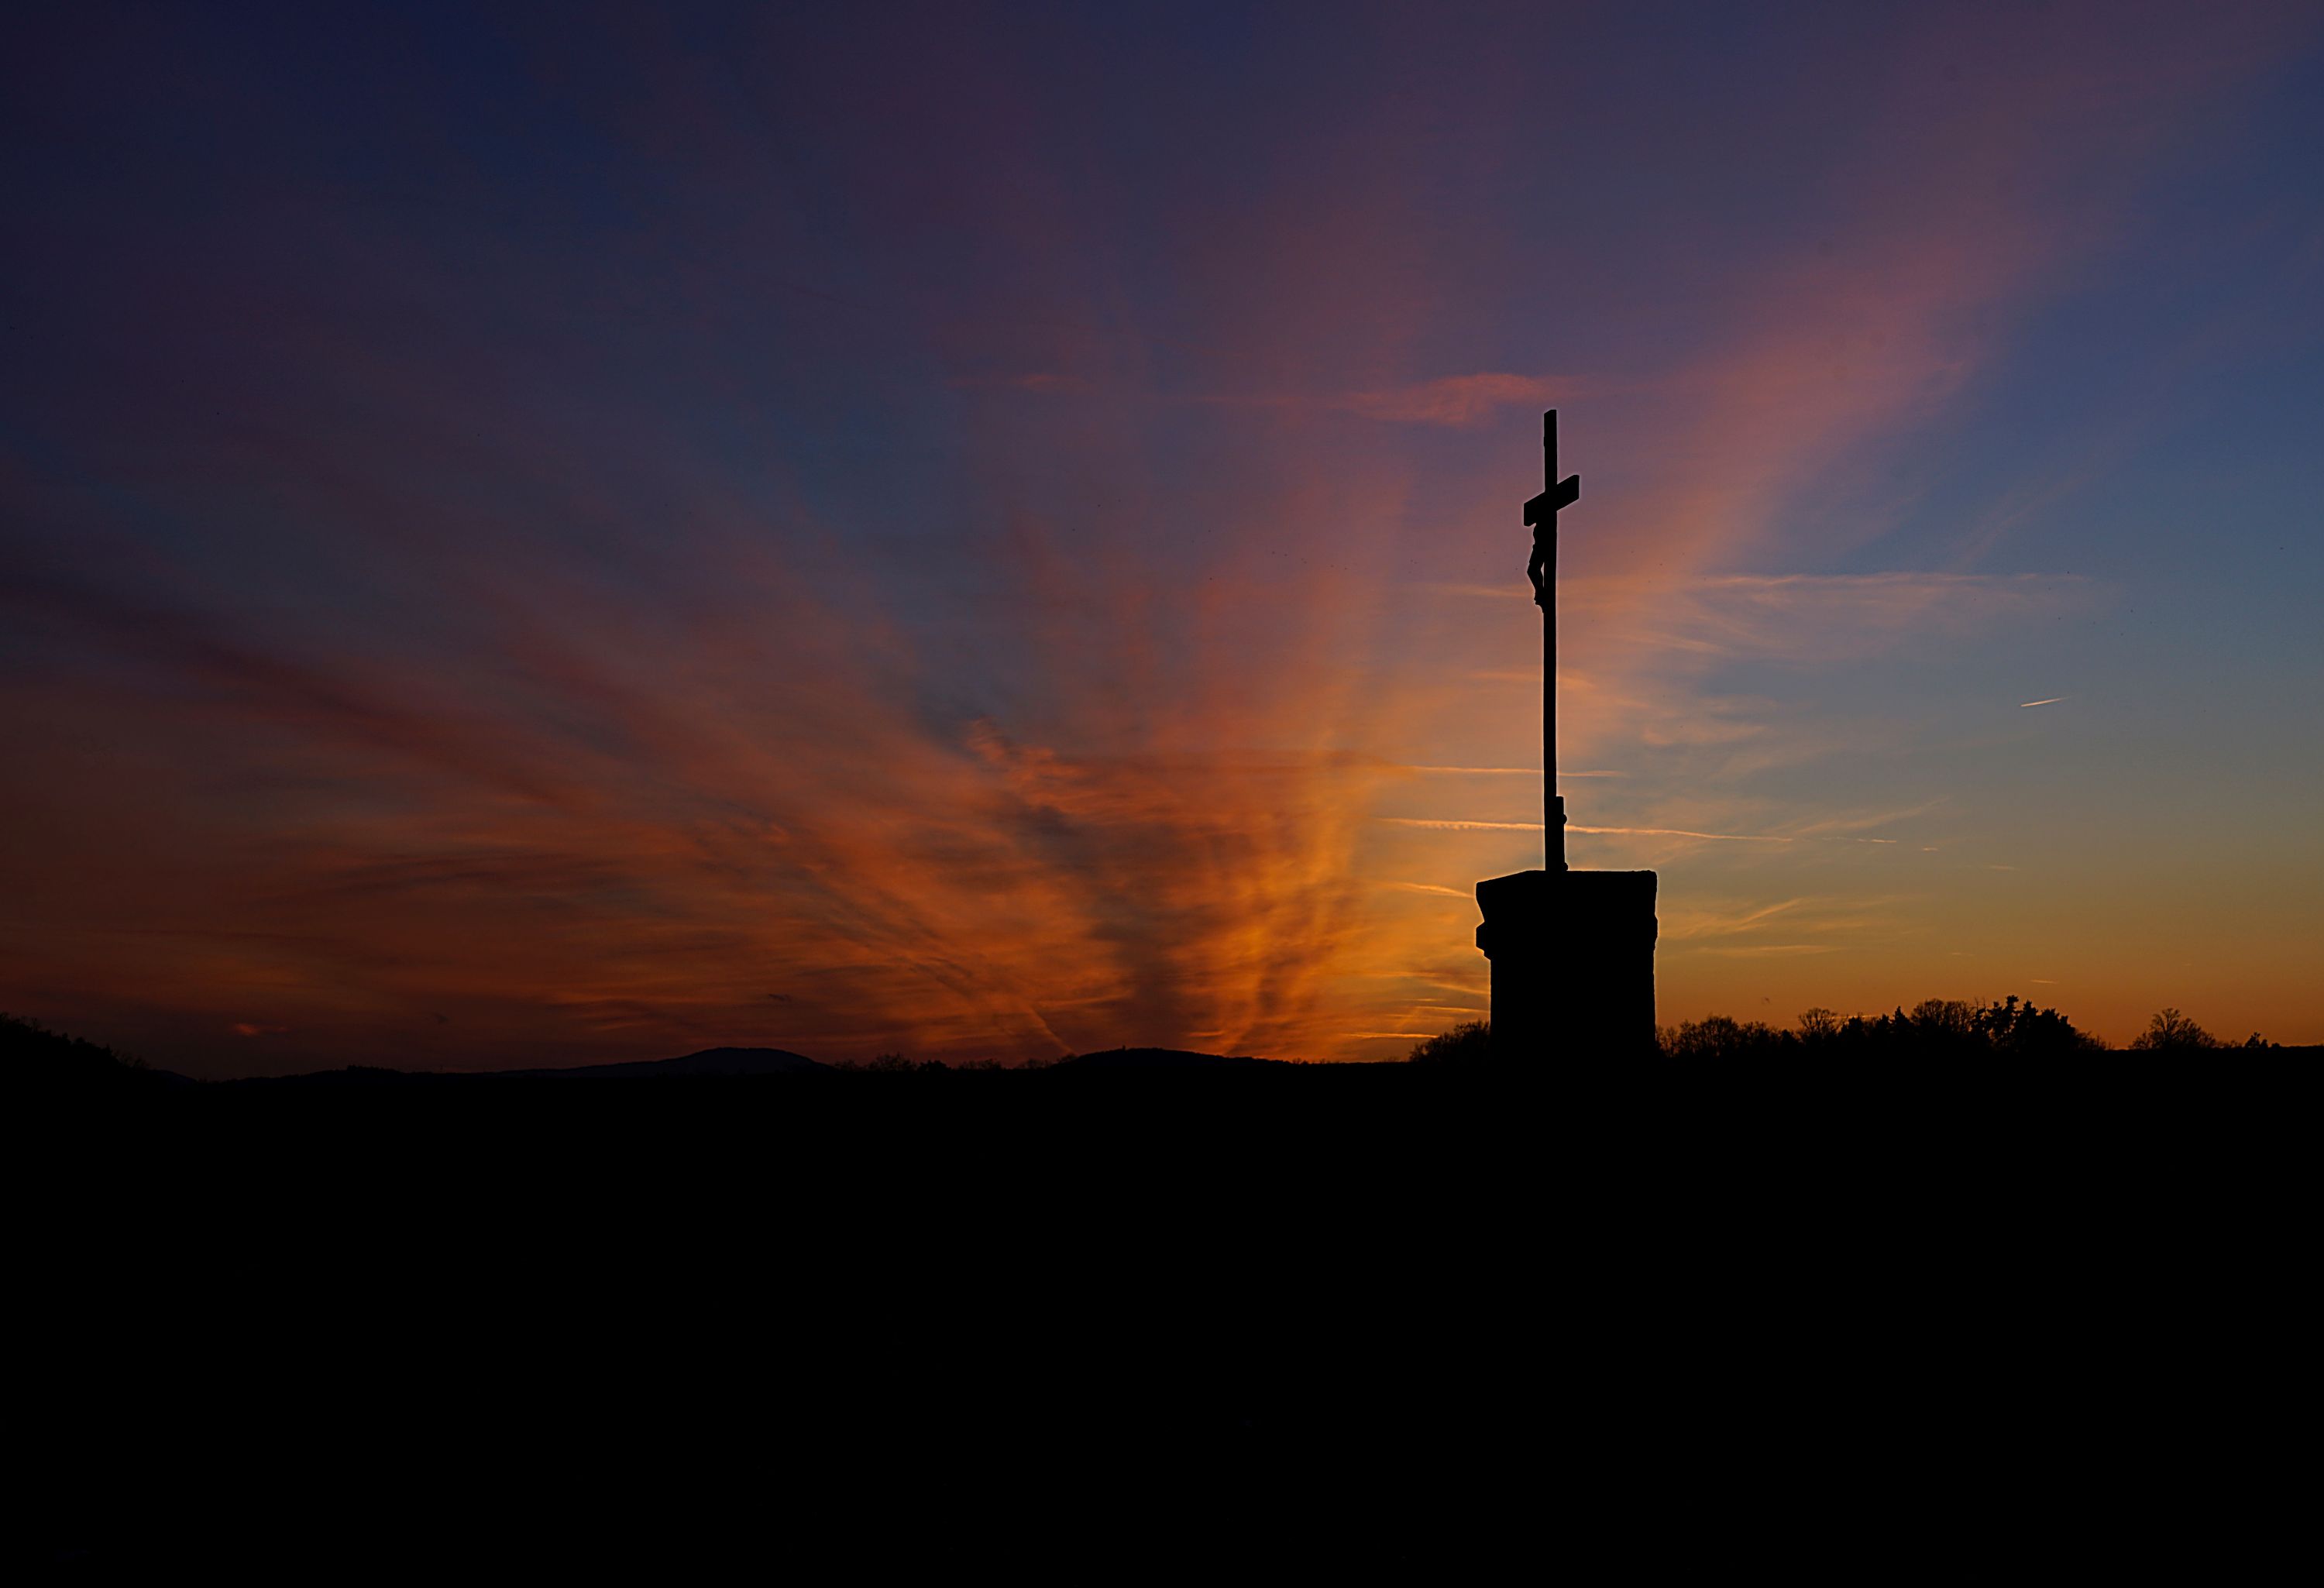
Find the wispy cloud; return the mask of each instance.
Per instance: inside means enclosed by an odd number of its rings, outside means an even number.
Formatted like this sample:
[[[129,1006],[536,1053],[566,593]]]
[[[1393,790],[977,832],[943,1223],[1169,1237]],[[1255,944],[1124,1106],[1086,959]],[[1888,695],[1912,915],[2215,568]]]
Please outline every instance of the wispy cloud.
[[[1407,765],[1401,770],[1417,773],[1454,775],[1542,777],[1542,769],[1538,767],[1481,767],[1420,765]],[[1561,780],[1568,779],[1618,779],[1627,776],[1623,771],[1604,770],[1561,770],[1558,774]]]
[[[1422,818],[1383,817],[1376,819],[1388,825],[1433,830],[1452,831],[1541,831],[1543,824],[1439,818]]]
[[[1793,836],[1805,838],[1863,836],[1872,830],[1926,814],[1940,808],[1944,802],[1941,798],[1933,798],[1905,807],[1866,812],[1846,813],[1812,818],[1790,829]],[[1899,842],[1893,839],[1868,840],[1884,843]]]
[[[1787,844],[1798,841],[1792,837],[1774,835],[1754,835],[1707,832],[1671,828],[1639,826],[1591,826],[1568,822],[1568,832],[1591,835],[1657,837],[1729,842]]]
[[[1647,826],[1609,826],[1567,822],[1567,832],[1584,835],[1785,845],[1817,842],[1837,842],[1899,845],[1901,840],[1859,836],[1849,829],[1899,820],[1930,808],[1925,805],[1904,811],[1871,817],[1833,817],[1811,824],[1798,831],[1785,834],[1747,834]],[[1382,817],[1375,819],[1392,826],[1446,831],[1540,831],[1544,824],[1468,819]]]
[[[1700,937],[1737,935],[1756,930],[1768,921],[1798,909],[1806,900],[1795,898],[1747,909],[1739,913],[1718,913],[1697,909],[1690,910],[1684,907],[1675,915],[1665,908],[1660,935],[1663,938],[1676,941]]]
[[[1706,947],[1696,951],[1703,954],[1729,957],[1794,956],[1818,955],[1837,951],[1837,945],[1799,943],[1753,946]]]
[[[1858,575],[1710,575],[1659,593],[1653,609],[1629,607],[1624,632],[1637,642],[1664,651],[1724,660],[1760,659],[1827,662],[1880,653],[1932,634],[1960,634],[2086,604],[2098,593],[2090,578],[2076,575],[2026,573],[1994,575],[1915,571]],[[1628,593],[1575,580],[1571,598],[1579,613],[1596,604],[1626,604]]]
[[[1579,381],[1549,377],[1530,377],[1507,374],[1480,374],[1441,378],[1403,387],[1352,394],[1329,401],[1355,413],[1383,420],[1455,427],[1473,426],[1493,417],[1498,410],[1508,407],[1536,410],[1572,401],[1582,390]]]
[[[1536,411],[1572,400],[1584,388],[1572,378],[1526,376],[1503,373],[1484,373],[1437,378],[1402,385],[1353,392],[1213,393],[1203,401],[1219,406],[1352,414],[1380,421],[1451,428],[1474,428],[1491,420],[1505,408]]]

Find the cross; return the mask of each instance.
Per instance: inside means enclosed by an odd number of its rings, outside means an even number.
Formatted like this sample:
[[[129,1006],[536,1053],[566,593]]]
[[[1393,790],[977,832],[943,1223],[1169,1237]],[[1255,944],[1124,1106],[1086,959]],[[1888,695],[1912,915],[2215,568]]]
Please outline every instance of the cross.
[[[1526,571],[1545,615],[1544,735],[1545,817],[1545,843],[1547,868],[1557,872],[1566,870],[1563,836],[1565,822],[1562,799],[1555,792],[1556,613],[1555,608],[1556,514],[1577,501],[1581,487],[1578,475],[1557,479],[1556,411],[1547,411],[1544,419],[1545,491],[1524,504],[1524,522],[1534,528],[1533,549]]]

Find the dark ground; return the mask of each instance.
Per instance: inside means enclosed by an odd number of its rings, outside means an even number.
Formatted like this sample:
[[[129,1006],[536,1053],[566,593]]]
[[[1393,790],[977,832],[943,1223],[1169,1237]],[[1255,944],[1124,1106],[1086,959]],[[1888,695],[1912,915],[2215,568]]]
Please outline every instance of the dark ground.
[[[1670,1067],[1535,1078],[1400,1067],[168,1089],[10,1119],[18,1182],[16,1440],[31,1459],[13,1553],[53,1570],[132,1576],[192,1565],[329,1571],[387,1556],[422,1569],[613,1564],[664,1575],[716,1558],[869,1577],[905,1569],[1115,1577],[1327,1569],[1443,1581],[1587,1564],[1644,1578],[1700,1556],[1802,1572],[1985,1565],[2026,1525],[2049,1542],[2007,1546],[2024,1565],[2084,1563],[2108,1539],[2231,1569],[2302,1469],[2272,1452],[2314,1426],[2311,1065],[2105,1056],[2042,1072],[1689,1074]]]

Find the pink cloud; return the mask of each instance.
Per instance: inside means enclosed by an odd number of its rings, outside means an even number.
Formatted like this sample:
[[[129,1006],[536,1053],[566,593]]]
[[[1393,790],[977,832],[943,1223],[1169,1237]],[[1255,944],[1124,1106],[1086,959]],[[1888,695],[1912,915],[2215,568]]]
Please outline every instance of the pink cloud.
[[[1576,381],[1500,374],[1482,374],[1441,378],[1391,390],[1354,394],[1328,401],[1352,412],[1378,420],[1457,427],[1475,426],[1495,417],[1500,409],[1516,408],[1536,411],[1572,399],[1582,387]]]

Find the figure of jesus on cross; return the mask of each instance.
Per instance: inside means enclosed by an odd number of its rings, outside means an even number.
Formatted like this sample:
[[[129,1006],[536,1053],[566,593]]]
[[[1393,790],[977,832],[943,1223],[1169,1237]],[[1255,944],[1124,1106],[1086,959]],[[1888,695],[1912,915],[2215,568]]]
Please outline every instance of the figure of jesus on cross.
[[[1555,606],[1556,514],[1579,499],[1579,475],[1557,480],[1556,411],[1545,411],[1544,422],[1545,491],[1524,504],[1524,522],[1534,528],[1533,549],[1526,571],[1545,615],[1544,723],[1545,863],[1550,871],[1565,872],[1563,802],[1555,789],[1556,611]]]

